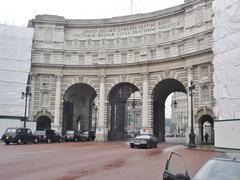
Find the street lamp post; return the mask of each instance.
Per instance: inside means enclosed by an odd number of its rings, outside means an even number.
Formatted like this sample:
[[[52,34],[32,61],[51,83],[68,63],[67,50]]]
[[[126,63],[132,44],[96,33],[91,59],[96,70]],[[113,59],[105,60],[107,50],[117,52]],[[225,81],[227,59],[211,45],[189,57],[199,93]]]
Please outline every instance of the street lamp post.
[[[94,102],[92,105],[94,110],[95,116],[95,130],[96,132],[97,122],[97,112],[98,108],[96,104]]]
[[[189,94],[191,98],[191,130],[189,136],[189,142],[188,147],[193,148],[195,148],[196,147],[195,138],[196,137],[194,132],[193,121],[193,91],[195,88],[195,84],[194,86],[193,81],[191,81],[189,88]]]
[[[31,95],[29,88],[29,87],[27,84],[26,91],[27,92],[22,92],[22,99],[26,98],[25,99],[25,106],[24,117],[23,122],[24,120],[24,129],[26,127],[27,115],[26,117],[27,111],[28,97],[31,98],[32,93]]]

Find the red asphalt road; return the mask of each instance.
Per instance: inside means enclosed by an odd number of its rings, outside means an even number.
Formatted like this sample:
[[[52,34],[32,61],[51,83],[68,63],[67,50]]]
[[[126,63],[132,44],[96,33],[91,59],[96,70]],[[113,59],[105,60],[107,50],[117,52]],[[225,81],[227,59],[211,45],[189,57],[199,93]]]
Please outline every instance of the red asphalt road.
[[[130,149],[128,145],[124,143],[88,142],[86,143],[81,142],[77,143],[45,144],[10,145],[0,144],[0,179],[36,180],[41,179],[72,180],[78,179],[89,180],[123,180],[161,180],[166,160],[170,151],[173,150],[178,152],[185,156],[187,162],[190,175],[193,175],[200,166],[210,158],[219,154],[219,153],[207,151],[193,150],[188,149],[181,145],[158,144],[158,148],[152,149]]]

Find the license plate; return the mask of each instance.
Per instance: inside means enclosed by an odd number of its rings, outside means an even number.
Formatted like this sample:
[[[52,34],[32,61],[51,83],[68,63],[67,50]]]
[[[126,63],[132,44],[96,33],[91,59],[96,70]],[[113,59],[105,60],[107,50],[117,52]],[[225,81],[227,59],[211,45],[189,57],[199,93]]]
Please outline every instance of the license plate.
[[[136,145],[140,145],[140,143],[138,142],[133,143]]]

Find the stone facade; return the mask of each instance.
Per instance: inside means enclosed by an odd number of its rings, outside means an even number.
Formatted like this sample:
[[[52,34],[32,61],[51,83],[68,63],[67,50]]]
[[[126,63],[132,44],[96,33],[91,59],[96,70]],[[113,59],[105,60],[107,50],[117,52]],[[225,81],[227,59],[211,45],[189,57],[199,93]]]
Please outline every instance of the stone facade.
[[[184,4],[167,9],[150,13],[96,20],[78,20],[66,19],[60,16],[44,15],[37,15],[35,19],[29,21],[29,26],[34,28],[34,36],[32,54],[31,81],[32,100],[29,112],[29,119],[35,121],[41,116],[47,116],[51,121],[52,127],[61,131],[63,122],[63,108],[64,96],[66,92],[72,85],[80,83],[88,85],[94,89],[96,93],[96,101],[98,106],[97,117],[97,140],[107,140],[109,125],[109,96],[110,92],[117,84],[125,82],[134,85],[139,91],[142,97],[142,128],[152,132],[154,127],[153,118],[153,92],[156,86],[164,80],[172,79],[177,81],[184,86],[186,93],[191,80],[196,86],[194,97],[194,123],[197,134],[198,132],[198,121],[202,112],[208,113],[214,118],[212,108],[214,104],[212,75],[213,71],[212,61],[213,57],[211,49],[212,47],[212,0],[198,1],[189,1]],[[205,95],[209,98],[204,100]],[[172,93],[170,89],[168,93]]]

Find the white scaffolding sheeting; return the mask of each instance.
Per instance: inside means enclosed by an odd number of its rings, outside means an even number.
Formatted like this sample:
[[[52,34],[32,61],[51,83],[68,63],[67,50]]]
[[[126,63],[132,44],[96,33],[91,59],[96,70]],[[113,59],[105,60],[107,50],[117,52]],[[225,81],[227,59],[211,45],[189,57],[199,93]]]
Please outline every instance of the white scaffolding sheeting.
[[[31,59],[31,54],[33,35],[34,30],[32,28],[20,27],[5,25],[0,25],[0,115],[7,116],[24,116],[25,101],[21,99],[22,92],[25,92],[29,71],[30,73]]]
[[[214,30],[213,37],[214,41],[213,46],[214,60],[213,58],[214,70],[214,96],[216,100],[215,108],[215,112],[219,120],[230,119],[240,119],[240,0],[216,0],[213,7],[214,15],[213,24],[215,29]]]

